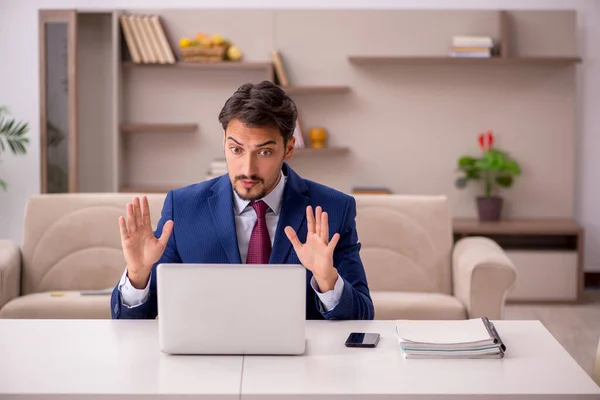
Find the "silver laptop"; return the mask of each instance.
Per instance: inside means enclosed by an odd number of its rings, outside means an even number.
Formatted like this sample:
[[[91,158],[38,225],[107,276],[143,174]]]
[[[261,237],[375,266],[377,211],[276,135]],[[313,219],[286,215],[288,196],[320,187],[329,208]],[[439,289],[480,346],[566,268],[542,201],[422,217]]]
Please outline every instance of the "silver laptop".
[[[305,348],[306,290],[306,269],[301,265],[197,264],[160,264],[157,268],[157,286],[159,341],[161,351],[170,354],[256,354],[287,355],[302,354]]]

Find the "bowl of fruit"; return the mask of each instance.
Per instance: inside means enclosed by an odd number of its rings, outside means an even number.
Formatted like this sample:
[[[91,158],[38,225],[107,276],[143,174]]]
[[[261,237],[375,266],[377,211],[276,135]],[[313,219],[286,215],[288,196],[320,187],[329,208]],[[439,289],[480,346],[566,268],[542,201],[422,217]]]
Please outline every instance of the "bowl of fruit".
[[[184,62],[210,62],[233,61],[238,61],[242,59],[242,54],[238,47],[232,45],[230,41],[217,34],[210,36],[203,33],[199,33],[192,39],[184,37],[179,40],[179,48],[181,57]]]

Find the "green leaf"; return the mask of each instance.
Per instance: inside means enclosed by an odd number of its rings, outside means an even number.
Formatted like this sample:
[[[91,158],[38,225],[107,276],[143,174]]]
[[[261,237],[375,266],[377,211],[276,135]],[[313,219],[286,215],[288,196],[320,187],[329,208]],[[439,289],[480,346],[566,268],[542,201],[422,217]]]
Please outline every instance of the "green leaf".
[[[463,169],[467,167],[472,167],[475,165],[476,161],[476,159],[472,157],[467,156],[463,156],[458,160],[458,164],[459,168]]]
[[[505,167],[505,171],[509,172],[512,174],[517,176],[521,174],[521,169],[519,165],[513,160],[508,160],[506,163]]]
[[[484,158],[476,160],[475,167],[476,168],[479,170],[484,170],[482,171],[488,170],[490,169],[489,160],[484,157]]]
[[[513,183],[513,177],[510,175],[503,175],[495,177],[496,183],[501,186],[506,188],[510,187]]]
[[[29,139],[24,136],[29,130],[28,123],[16,122],[14,119],[8,120],[0,116],[0,149],[5,152],[5,141],[13,154],[26,154],[26,149],[25,145],[29,143]],[[6,109],[0,108],[0,112]]]
[[[489,170],[500,171],[504,168],[505,164],[505,158],[502,152],[495,149],[491,149],[484,155],[484,159]]]
[[[455,182],[455,186],[460,189],[462,189],[466,187],[468,182],[468,178],[466,177],[458,177]]]
[[[5,182],[4,181],[0,179],[0,188],[1,188],[6,191],[7,186]]]
[[[472,180],[477,180],[481,178],[481,174],[479,170],[474,168],[473,169],[465,170],[465,174],[467,179]]]

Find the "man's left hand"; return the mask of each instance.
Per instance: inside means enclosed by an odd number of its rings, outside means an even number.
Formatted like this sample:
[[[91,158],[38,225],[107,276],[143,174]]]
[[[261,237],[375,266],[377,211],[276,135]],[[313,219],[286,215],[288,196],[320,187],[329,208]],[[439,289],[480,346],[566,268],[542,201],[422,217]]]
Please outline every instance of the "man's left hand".
[[[329,233],[328,216],[326,212],[323,212],[320,206],[316,206],[316,215],[313,215],[312,207],[309,205],[306,210],[307,226],[307,238],[304,244],[300,242],[294,229],[288,225],[285,229],[286,235],[292,244],[297,255],[300,261],[307,269],[311,271],[322,293],[333,290],[338,277],[338,273],[333,264],[333,255],[335,247],[338,242],[340,237],[339,233],[335,233],[329,242]]]

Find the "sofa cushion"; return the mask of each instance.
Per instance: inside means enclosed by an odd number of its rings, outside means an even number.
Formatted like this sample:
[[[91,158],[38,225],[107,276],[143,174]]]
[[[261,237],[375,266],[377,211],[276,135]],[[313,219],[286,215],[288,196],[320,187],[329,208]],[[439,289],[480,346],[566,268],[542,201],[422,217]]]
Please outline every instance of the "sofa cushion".
[[[450,261],[453,243],[451,209],[447,196],[389,195],[355,195],[357,209],[356,226],[359,240],[361,244],[361,256],[371,291],[391,291],[441,293],[452,294],[452,282]]]
[[[467,318],[466,311],[462,303],[456,298],[452,296],[438,293],[431,293],[371,291],[371,296],[374,304],[375,314],[375,319],[382,320],[413,319],[429,319],[433,320],[446,319],[453,320]]]
[[[105,294],[101,295],[81,295],[80,292],[71,291],[69,292],[59,292],[61,296],[52,296],[56,293],[47,292],[31,294],[15,298],[0,309],[0,318],[41,319],[111,319],[110,306],[110,296]]]
[[[133,194],[101,193],[70,193],[66,194],[43,194],[30,197],[25,210],[24,237],[22,251],[23,256],[21,282],[21,295],[55,291],[74,291],[100,289],[114,285],[120,280],[125,264],[119,230],[119,217],[125,215],[126,204],[132,201]],[[165,195],[161,194],[148,195],[151,212],[153,229],[160,217]]]

